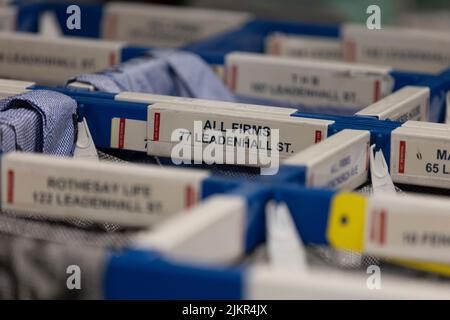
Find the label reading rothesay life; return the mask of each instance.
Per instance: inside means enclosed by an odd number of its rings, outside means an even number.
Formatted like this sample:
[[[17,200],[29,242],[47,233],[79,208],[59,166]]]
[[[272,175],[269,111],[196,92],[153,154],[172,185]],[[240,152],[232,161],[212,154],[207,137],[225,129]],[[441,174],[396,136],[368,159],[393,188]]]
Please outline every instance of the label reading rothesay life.
[[[92,221],[110,222],[130,226],[144,226],[156,220],[177,212],[183,209],[192,207],[200,198],[202,180],[208,176],[206,171],[157,168],[140,165],[92,162],[87,160],[78,160],[37,154],[15,153],[10,153],[3,156],[1,162],[2,178],[2,188],[1,199],[2,209],[16,211],[22,213],[36,213],[55,218],[80,218]]]

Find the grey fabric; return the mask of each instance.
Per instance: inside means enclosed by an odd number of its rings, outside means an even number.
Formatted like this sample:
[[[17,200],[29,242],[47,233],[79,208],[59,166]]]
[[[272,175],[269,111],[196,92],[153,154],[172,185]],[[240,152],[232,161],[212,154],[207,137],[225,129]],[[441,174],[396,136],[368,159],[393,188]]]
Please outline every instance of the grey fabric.
[[[130,241],[136,229],[125,229],[120,232],[109,231],[108,233],[102,226],[91,223],[83,226],[75,225],[69,220],[60,221],[47,219],[38,215],[31,215],[25,216],[21,215],[17,215],[13,212],[7,212],[3,211],[0,215],[0,234],[6,234],[8,235],[57,243],[83,247],[83,246],[104,247],[115,249],[125,247]]]
[[[115,162],[120,162],[124,163],[127,162],[123,160],[116,157],[103,152],[99,150],[97,150],[97,153],[100,161]]]
[[[39,241],[23,237],[14,237],[0,234],[0,299],[100,299],[102,295],[102,276],[107,258],[107,254],[105,250],[98,248],[84,247]],[[71,274],[67,274],[68,266],[75,265],[80,268],[80,290],[69,290],[67,283],[68,278]]]
[[[29,218],[18,216],[10,212],[1,212],[0,217],[0,299],[99,299],[103,297],[103,277],[108,258],[113,250],[119,250],[130,245],[138,229],[124,229],[119,232],[106,232],[101,228],[93,224],[83,228],[65,222],[46,220],[40,220],[39,217]],[[66,272],[71,265],[79,266],[81,273],[81,289],[68,290],[67,281],[70,274]]]
[[[324,265],[331,266],[339,268],[348,269],[365,269],[371,265],[380,265],[380,260],[373,256],[363,255],[359,253],[353,251],[347,250],[339,250],[331,248],[327,246],[312,246],[308,248],[309,258],[312,263],[318,265]]]

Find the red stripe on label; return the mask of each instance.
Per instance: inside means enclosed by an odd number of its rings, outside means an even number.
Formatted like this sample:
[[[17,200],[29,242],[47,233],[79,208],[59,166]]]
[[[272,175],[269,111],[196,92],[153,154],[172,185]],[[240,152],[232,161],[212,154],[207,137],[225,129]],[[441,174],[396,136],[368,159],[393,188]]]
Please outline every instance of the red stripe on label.
[[[371,220],[371,224],[370,237],[371,241],[375,241],[376,239],[376,233],[377,219],[378,215],[376,211],[372,211]]]
[[[124,147],[125,127],[126,119],[124,118],[120,118],[119,125],[119,132],[118,147],[119,149],[123,149]]]
[[[369,143],[367,143],[366,148],[366,165],[365,170],[366,172],[369,168],[369,163],[370,161],[369,158],[370,160],[369,156],[369,152],[370,146],[369,148]]]
[[[231,91],[235,91],[236,90],[237,76],[237,72],[238,70],[236,65],[232,65],[231,68],[230,83],[229,82],[230,87],[229,87]]]
[[[223,73],[223,80],[226,86],[227,84],[228,86],[228,68],[225,67]]]
[[[429,115],[428,117],[429,113],[429,98],[426,99],[425,108],[425,115],[424,117],[426,118],[422,119],[420,120],[422,121],[428,121]]]
[[[380,80],[376,80],[374,84],[374,98],[373,102],[378,102],[376,101],[380,100],[381,94],[381,85]]]
[[[273,44],[272,53],[273,55],[277,55],[277,56],[281,55],[281,40],[278,39],[277,38]]]
[[[190,185],[186,187],[185,192],[185,208],[189,208],[193,206],[196,202],[196,194],[195,189],[191,186]]]
[[[7,176],[7,203],[13,203],[14,199],[14,172],[13,170],[9,170]]]
[[[313,186],[314,182],[314,174],[311,174],[309,177],[309,181],[308,185],[311,186]]]
[[[109,56],[109,65],[112,66],[117,64],[116,57],[117,57],[115,52],[111,52]]]
[[[347,62],[348,61],[354,62],[356,57],[356,47],[354,42],[352,41],[346,41],[344,47],[345,47],[344,58]]]
[[[155,113],[154,116],[154,122],[153,139],[155,141],[159,141],[160,125],[160,113]]]
[[[316,130],[315,133],[315,143],[317,143],[321,141],[322,139],[322,132],[320,130]]]
[[[117,15],[110,15],[108,20],[107,21],[107,25],[105,34],[105,38],[109,39],[113,39],[116,38],[117,32],[117,22],[118,18]]]
[[[12,26],[11,30],[17,30],[18,26],[18,20],[16,15],[12,20],[12,24],[11,28]]]
[[[399,145],[399,153],[398,172],[400,173],[404,173],[405,167],[405,160],[406,146],[406,142],[402,140]]]
[[[380,231],[379,237],[379,241],[380,245],[384,245],[386,240],[386,232],[387,216],[386,211],[382,210],[380,213],[380,226],[379,233]]]

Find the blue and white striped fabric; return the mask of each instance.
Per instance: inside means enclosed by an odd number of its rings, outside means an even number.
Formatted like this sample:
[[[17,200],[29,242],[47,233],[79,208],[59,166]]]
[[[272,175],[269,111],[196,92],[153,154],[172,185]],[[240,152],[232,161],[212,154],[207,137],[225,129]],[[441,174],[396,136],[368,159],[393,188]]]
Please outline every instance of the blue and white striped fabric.
[[[57,92],[42,90],[34,91],[14,96],[0,101],[0,110],[1,152],[8,152],[17,150],[28,152],[41,152],[49,154],[68,156],[73,154],[76,136],[75,120],[77,105],[76,101],[69,97]]]
[[[227,101],[235,101],[234,97],[231,93],[203,60],[197,56],[191,53],[181,51],[158,49],[150,52],[148,57],[135,58],[117,66],[112,69],[96,74],[84,74],[77,76],[68,82],[77,81],[93,85],[97,90],[110,93],[118,93],[124,91],[140,92],[158,94]]]
[[[82,74],[71,80],[68,82],[76,81],[92,85],[98,90],[102,92],[113,93],[118,93],[122,91],[121,87],[115,82],[113,78],[105,74]]]

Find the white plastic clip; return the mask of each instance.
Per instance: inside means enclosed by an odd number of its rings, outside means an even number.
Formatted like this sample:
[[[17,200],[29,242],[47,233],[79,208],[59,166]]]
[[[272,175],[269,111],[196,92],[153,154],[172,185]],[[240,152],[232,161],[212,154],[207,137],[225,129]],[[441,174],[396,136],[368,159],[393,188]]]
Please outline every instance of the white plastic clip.
[[[87,123],[85,119],[82,120],[84,121],[78,122],[78,134],[74,154],[74,158],[82,159],[86,159],[95,161],[99,160],[96,148],[88,127]]]
[[[289,209],[285,203],[276,203],[272,201],[267,204],[266,209],[267,240],[268,246],[268,254],[270,262],[274,267],[294,268],[299,271],[305,271],[307,267],[306,255],[304,246],[290,213]]]
[[[388,193],[396,193],[396,190],[390,175],[388,171],[388,167],[385,160],[382,150],[376,151],[374,157],[374,149],[375,145],[372,145],[370,149],[370,161],[371,177],[373,189],[374,194],[375,193],[383,192]]]
[[[61,37],[62,33],[57,19],[54,13],[50,12],[44,12],[39,21],[39,34],[46,37],[50,38],[54,38]]]

